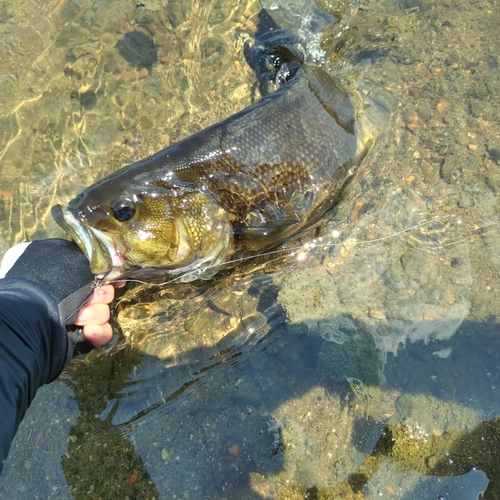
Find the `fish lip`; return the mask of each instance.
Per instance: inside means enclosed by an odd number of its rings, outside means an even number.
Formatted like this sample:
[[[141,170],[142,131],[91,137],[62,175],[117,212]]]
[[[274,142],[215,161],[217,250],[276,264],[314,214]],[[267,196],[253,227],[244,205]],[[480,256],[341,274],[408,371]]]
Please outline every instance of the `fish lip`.
[[[115,278],[123,274],[123,264],[124,258],[116,249],[112,238],[104,233],[94,228],[85,226],[70,210],[59,205],[55,205],[51,210],[54,218],[61,228],[66,231],[75,242],[90,262],[90,267],[92,272],[99,277],[103,277],[107,281]]]
[[[78,219],[74,216],[72,212],[64,208],[60,205],[56,205],[52,207],[51,212],[53,217],[57,223],[75,242],[85,255],[90,262],[93,254],[92,238],[87,230]]]

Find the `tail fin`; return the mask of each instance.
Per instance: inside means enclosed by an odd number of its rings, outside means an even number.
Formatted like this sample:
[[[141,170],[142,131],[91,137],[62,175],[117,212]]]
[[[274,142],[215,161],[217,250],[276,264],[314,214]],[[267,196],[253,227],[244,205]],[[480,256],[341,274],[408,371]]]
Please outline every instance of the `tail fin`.
[[[283,86],[293,77],[304,62],[304,56],[298,47],[299,41],[292,33],[279,27],[264,8],[258,13],[258,28],[254,36],[253,44],[247,41],[244,47],[245,58],[250,67],[255,71],[257,79],[252,90],[252,101],[255,96],[255,90],[257,86],[262,97],[269,94],[277,88]]]

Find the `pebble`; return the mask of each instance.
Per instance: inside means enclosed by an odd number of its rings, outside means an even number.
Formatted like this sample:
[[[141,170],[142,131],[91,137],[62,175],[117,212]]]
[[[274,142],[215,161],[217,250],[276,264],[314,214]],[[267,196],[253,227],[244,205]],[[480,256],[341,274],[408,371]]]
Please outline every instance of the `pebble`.
[[[325,270],[322,265],[318,265],[308,270],[307,274],[312,277],[324,277],[326,274]]]
[[[233,444],[233,445],[228,448],[228,452],[234,456],[236,456],[239,454],[240,450],[239,445],[236,443]]]
[[[157,49],[152,38],[141,31],[136,30],[125,34],[117,43],[116,47],[121,56],[130,64],[139,69],[145,69],[150,68],[157,60]]]
[[[121,80],[125,82],[131,82],[136,80],[137,78],[136,74],[132,72],[124,72],[120,77]]]
[[[342,257],[346,257],[352,250],[356,245],[358,241],[354,238],[347,238],[343,243],[343,245],[340,253]]]
[[[380,309],[373,309],[369,308],[369,316],[374,319],[379,320],[386,320],[386,315],[384,311]]]
[[[138,73],[138,77],[139,79],[143,79],[149,76],[149,70],[145,67],[144,67],[140,69]]]
[[[419,117],[417,116],[411,116],[408,122],[408,129],[412,131],[420,127],[422,123]]]
[[[448,102],[444,100],[439,100],[436,106],[436,111],[440,114],[441,114],[448,108],[449,104]]]
[[[455,182],[462,174],[462,169],[460,160],[456,155],[451,155],[446,157],[441,168],[441,176],[445,182],[449,184]]]

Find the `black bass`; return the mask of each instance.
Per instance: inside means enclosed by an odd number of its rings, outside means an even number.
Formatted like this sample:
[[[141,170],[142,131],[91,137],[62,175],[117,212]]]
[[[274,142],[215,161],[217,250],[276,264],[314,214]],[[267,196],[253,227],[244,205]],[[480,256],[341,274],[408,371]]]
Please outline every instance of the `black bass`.
[[[149,278],[167,275],[185,281],[211,278],[224,263],[274,247],[315,222],[337,202],[345,184],[352,176],[372,143],[357,132],[356,110],[352,98],[321,68],[304,66],[296,51],[283,47],[275,47],[267,51],[272,66],[276,67],[278,89],[235,115],[153,155],[118,171],[89,187],[70,202],[68,208],[53,206],[52,213],[58,223],[75,241],[88,258],[93,272],[107,282],[126,277]]]

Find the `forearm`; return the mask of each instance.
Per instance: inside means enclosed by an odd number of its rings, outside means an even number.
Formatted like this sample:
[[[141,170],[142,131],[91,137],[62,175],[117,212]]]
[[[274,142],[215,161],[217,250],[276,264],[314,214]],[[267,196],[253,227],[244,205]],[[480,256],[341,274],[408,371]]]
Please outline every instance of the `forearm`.
[[[38,388],[56,378],[64,367],[67,358],[68,342],[66,333],[61,326],[57,304],[40,286],[27,280],[16,278],[0,279],[0,452],[0,471],[6,458],[12,440],[21,420],[34,397]]]

